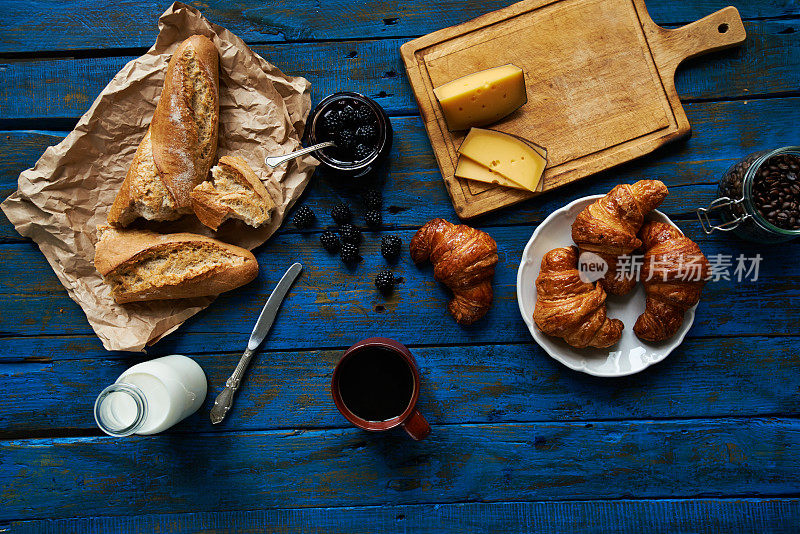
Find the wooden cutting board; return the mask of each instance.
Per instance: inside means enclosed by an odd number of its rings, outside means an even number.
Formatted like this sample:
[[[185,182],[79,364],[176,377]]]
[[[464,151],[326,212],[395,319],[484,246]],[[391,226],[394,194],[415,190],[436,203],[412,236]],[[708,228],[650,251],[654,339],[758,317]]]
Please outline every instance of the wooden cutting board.
[[[451,28],[447,28],[405,43],[401,48],[402,57],[450,197],[460,218],[469,218],[514,204],[538,194],[482,184],[454,177],[458,147],[467,132],[449,132],[432,89],[454,79],[484,69],[510,63],[524,69],[528,101],[523,107],[490,128],[519,136],[548,149],[548,163],[540,190],[548,191],[648,153],[691,132],[673,82],[676,69],[684,59],[743,43],[746,35],[739,13],[730,6],[689,25],[671,31],[653,23],[642,0],[526,0]]]

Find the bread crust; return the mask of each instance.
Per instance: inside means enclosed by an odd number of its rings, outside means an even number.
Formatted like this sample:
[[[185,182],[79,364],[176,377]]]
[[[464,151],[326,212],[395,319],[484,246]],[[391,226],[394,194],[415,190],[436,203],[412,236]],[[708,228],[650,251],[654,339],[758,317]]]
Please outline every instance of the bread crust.
[[[140,259],[148,254],[161,251],[168,251],[172,254],[181,254],[181,249],[188,250],[197,246],[213,247],[220,251],[239,257],[243,260],[238,264],[217,266],[197,276],[186,275],[175,283],[162,284],[160,280],[154,280],[152,285],[146,290],[133,292],[119,291],[114,292],[114,298],[119,303],[139,301],[184,298],[215,295],[234,289],[252,281],[258,274],[258,263],[251,252],[243,248],[201,235],[188,233],[160,234],[143,230],[121,230],[106,226],[99,229],[100,239],[96,247],[95,258],[95,267],[107,282],[111,282],[119,269],[135,265]]]
[[[216,154],[219,113],[219,95],[218,52],[215,45],[207,38],[201,35],[194,35],[185,40],[175,51],[168,65],[163,89],[151,123],[153,158],[164,183],[174,199],[178,211],[185,213],[190,211],[190,194],[192,189],[207,177]],[[192,106],[193,90],[191,86],[196,83],[208,84],[210,104],[207,115],[196,113]],[[193,79],[188,70],[186,58],[192,55],[196,58],[199,75],[202,79]],[[205,144],[200,136],[198,122],[210,120],[210,139]]]
[[[265,186],[245,160],[238,156],[222,156],[217,163],[221,166],[228,166],[244,179],[243,185],[247,185],[257,193],[260,197],[264,197],[271,200],[271,198]]]
[[[173,220],[179,218],[180,214],[175,208],[174,201],[158,175],[153,160],[152,151],[151,131],[149,127],[138,147],[131,165],[120,189],[110,209],[108,216],[108,222],[114,226],[121,227],[127,226],[140,216],[154,220]]]
[[[195,186],[207,177],[216,154],[219,116],[219,97],[218,52],[213,42],[200,34],[187,39],[177,47],[168,65],[163,89],[149,128],[138,148],[132,164],[108,215],[108,222],[114,226],[124,227],[140,216],[152,220],[173,220],[191,211],[190,193]],[[193,105],[193,98],[200,112],[196,114]]]
[[[191,193],[192,207],[195,214],[204,225],[216,231],[227,218],[241,218],[240,214],[220,201],[220,196],[210,184],[204,183],[197,186]],[[243,158],[236,156],[222,156],[217,165],[231,171],[230,175],[240,184],[253,192],[261,203],[263,208],[268,212],[275,208],[274,201],[261,181]],[[260,224],[265,224],[271,221],[269,217]],[[215,171],[216,167],[212,171],[212,175]]]

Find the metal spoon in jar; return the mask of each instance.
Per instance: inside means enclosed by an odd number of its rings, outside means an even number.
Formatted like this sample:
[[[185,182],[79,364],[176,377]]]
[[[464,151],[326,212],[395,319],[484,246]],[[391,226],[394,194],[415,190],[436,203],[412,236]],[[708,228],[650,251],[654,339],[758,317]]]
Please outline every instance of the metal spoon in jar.
[[[334,147],[335,143],[331,141],[328,141],[305,148],[280,156],[267,157],[265,161],[267,165],[274,168],[289,160],[323,148]]]

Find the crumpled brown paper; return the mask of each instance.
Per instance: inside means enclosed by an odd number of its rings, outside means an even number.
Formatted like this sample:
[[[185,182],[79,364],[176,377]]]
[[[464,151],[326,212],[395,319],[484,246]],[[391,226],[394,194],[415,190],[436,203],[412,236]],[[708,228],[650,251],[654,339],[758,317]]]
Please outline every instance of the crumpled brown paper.
[[[234,153],[244,158],[262,179],[277,205],[271,224],[256,230],[236,221],[226,223],[214,234],[189,215],[173,223],[162,223],[155,228],[165,232],[188,231],[210,235],[250,249],[263,244],[279,227],[290,207],[301,194],[318,163],[312,158],[297,159],[274,170],[265,166],[264,157],[296,151],[311,105],[307,79],[287,76],[257,54],[231,32],[206,20],[197,10],[176,1],[160,18],[157,42],[145,55],[127,64],[107,86],[62,143],[48,148],[33,168],[20,174],[18,190],[0,206],[19,233],[35,241],[72,299],[78,303],[107,350],[140,350],[176,329],[184,321],[210,304],[214,298],[202,298],[117,305],[93,264],[97,227],[105,223],[108,211],[132,161],[136,148],[145,134],[159,98],[166,69],[172,51],[190,35],[201,34],[211,38],[220,52],[220,113],[218,157]]]

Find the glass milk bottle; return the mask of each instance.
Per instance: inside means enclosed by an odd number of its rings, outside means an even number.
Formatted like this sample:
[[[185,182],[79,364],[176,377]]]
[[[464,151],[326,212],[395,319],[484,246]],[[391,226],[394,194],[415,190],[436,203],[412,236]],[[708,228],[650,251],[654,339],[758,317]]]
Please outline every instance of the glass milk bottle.
[[[198,410],[206,397],[207,383],[203,369],[193,360],[183,355],[169,355],[134,365],[123,373],[115,383],[105,388],[100,394],[95,402],[94,411],[96,421],[101,430],[112,436],[127,436],[133,434],[147,435],[161,432],[169,428]]]

